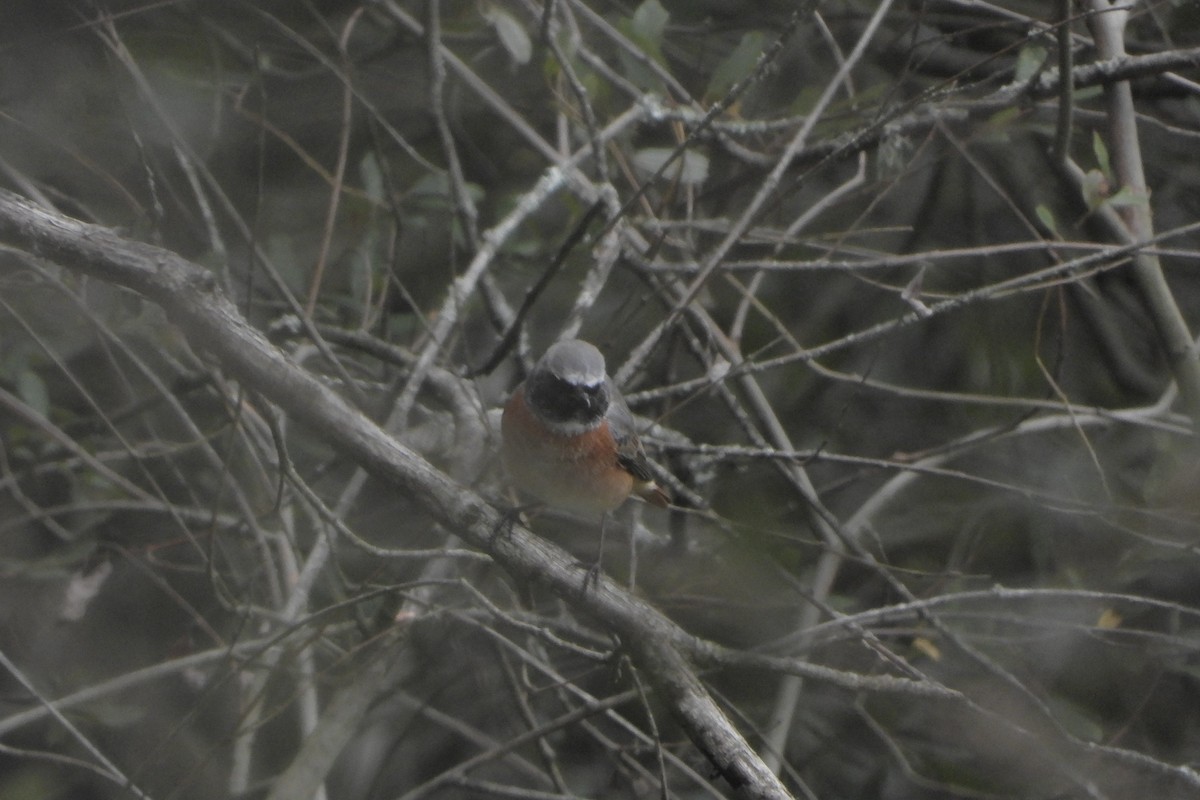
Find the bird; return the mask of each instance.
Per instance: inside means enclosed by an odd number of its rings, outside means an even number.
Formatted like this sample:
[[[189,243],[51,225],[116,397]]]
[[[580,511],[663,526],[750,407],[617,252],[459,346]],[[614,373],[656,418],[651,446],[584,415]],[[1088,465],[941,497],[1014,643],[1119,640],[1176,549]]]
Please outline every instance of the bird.
[[[515,486],[545,504],[584,515],[601,515],[600,551],[603,551],[604,525],[609,513],[635,495],[661,508],[670,506],[670,498],[654,479],[628,405],[607,372],[604,357],[594,345],[580,339],[566,339],[549,346],[522,384],[513,391],[503,410],[501,420],[502,461]]]

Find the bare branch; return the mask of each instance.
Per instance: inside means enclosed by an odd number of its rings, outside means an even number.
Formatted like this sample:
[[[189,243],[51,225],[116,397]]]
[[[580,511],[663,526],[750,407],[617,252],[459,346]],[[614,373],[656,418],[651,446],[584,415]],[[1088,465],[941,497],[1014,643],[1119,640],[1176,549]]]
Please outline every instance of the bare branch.
[[[373,475],[401,488],[448,528],[490,554],[512,574],[541,581],[588,612],[600,618],[627,641],[692,738],[731,784],[759,798],[786,798],[790,796],[713,702],[679,648],[692,638],[644,602],[628,595],[605,578],[581,594],[582,572],[566,553],[517,526],[505,533],[503,518],[479,497],[448,478],[415,453],[395,441],[320,382],[300,370],[245,321],[218,289],[210,274],[169,251],[123,239],[105,229],[65,218],[34,206],[7,191],[0,194],[0,237],[4,242],[98,278],[137,291],[162,306],[197,347],[217,358],[229,373],[274,402],[300,422],[317,431]]]

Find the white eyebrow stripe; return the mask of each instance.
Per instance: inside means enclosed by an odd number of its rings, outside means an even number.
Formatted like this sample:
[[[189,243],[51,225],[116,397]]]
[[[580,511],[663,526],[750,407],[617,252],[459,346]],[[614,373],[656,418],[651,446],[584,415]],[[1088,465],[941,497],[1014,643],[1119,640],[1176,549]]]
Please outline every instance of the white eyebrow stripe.
[[[584,369],[584,370],[569,369],[557,374],[560,379],[576,385],[592,387],[602,385],[605,379],[605,374]]]

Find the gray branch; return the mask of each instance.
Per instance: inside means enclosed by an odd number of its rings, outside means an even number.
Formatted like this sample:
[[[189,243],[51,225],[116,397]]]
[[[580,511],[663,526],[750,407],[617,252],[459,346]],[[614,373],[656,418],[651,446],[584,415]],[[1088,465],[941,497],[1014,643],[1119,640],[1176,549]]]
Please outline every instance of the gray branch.
[[[630,647],[638,662],[670,704],[677,720],[724,778],[748,797],[780,800],[792,797],[718,707],[697,676],[687,653],[695,639],[651,607],[602,577],[587,592],[580,592],[584,573],[566,552],[515,524],[499,536],[503,517],[477,494],[453,480],[387,434],[320,381],[298,367],[245,320],[208,271],[167,250],[123,238],[109,230],[50,212],[0,189],[0,242],[97,279],[130,288],[162,307],[195,347],[214,356],[228,373],[322,436],[372,475],[402,489],[436,519],[517,576],[540,581],[590,615],[600,619]]]

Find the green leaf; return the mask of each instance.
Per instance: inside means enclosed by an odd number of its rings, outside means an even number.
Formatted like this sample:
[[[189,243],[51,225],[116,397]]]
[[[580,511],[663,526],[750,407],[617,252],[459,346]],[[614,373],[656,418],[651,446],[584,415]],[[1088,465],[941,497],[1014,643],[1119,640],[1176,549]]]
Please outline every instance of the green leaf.
[[[1024,113],[1022,109],[1012,106],[1001,110],[988,117],[986,123],[990,127],[1003,127],[1008,126],[1019,120],[1022,114]]]
[[[1047,205],[1043,204],[1038,204],[1034,210],[1040,222],[1053,234],[1058,238],[1059,234],[1053,213]]]
[[[87,709],[83,714],[89,723],[117,729],[130,727],[138,724],[147,717],[149,710],[148,706],[138,704],[113,698],[106,698],[94,703],[89,703]]]
[[[652,45],[655,51],[659,52],[666,26],[670,15],[658,0],[646,0],[633,13],[631,31],[641,44]]]
[[[406,193],[405,200],[407,206],[417,210],[445,211],[452,208],[453,202],[449,176],[444,173],[423,175]],[[481,202],[486,194],[479,184],[468,182],[464,187],[469,198],[476,202]]]
[[[363,184],[364,191],[368,198],[375,204],[383,204],[385,192],[383,173],[380,163],[373,150],[368,150],[359,163],[359,169]]]
[[[28,406],[44,417],[49,414],[50,406],[48,391],[44,382],[38,374],[32,370],[24,369],[17,374],[17,393]]]
[[[766,40],[765,34],[760,31],[750,31],[743,35],[738,45],[714,70],[706,90],[706,95],[711,98],[723,97],[737,82],[743,79],[751,73],[764,49]]]
[[[1081,182],[1081,189],[1085,203],[1089,211],[1095,210],[1101,203],[1105,202],[1110,190],[1110,183],[1104,173],[1097,169],[1093,169],[1085,173]]]
[[[525,29],[517,19],[506,11],[496,6],[489,5],[482,12],[484,17],[494,29],[502,45],[515,63],[523,65],[529,62],[532,54],[532,42]]]
[[[1037,44],[1031,44],[1022,48],[1019,53],[1014,76],[1016,82],[1021,83],[1027,81],[1041,69],[1047,57],[1047,48]]]
[[[669,166],[662,177],[667,180],[677,180],[685,186],[693,186],[701,184],[708,178],[709,159],[698,151],[689,150],[683,152],[678,159]],[[646,178],[655,173],[672,155],[674,148],[645,148],[636,152],[633,157],[633,164]]]
[[[663,92],[662,81],[651,67],[644,62],[648,59],[660,65],[666,65],[661,46],[669,15],[658,0],[647,0],[638,7],[630,18],[621,18],[618,22],[618,28],[638,46],[642,55],[641,59],[623,48],[618,50],[618,60],[621,71],[625,78],[644,90],[655,92]]]
[[[1093,150],[1101,173],[1108,179],[1110,183],[1114,183],[1109,155],[1107,148],[1102,138],[1098,132],[1093,132]]]
[[[1121,189],[1106,200],[1109,205],[1118,208],[1122,208],[1146,206],[1148,203],[1148,198],[1144,193],[1136,192],[1128,186]]]
[[[898,177],[906,170],[914,152],[913,140],[899,131],[885,132],[878,146],[875,164],[876,172],[881,179]]]

